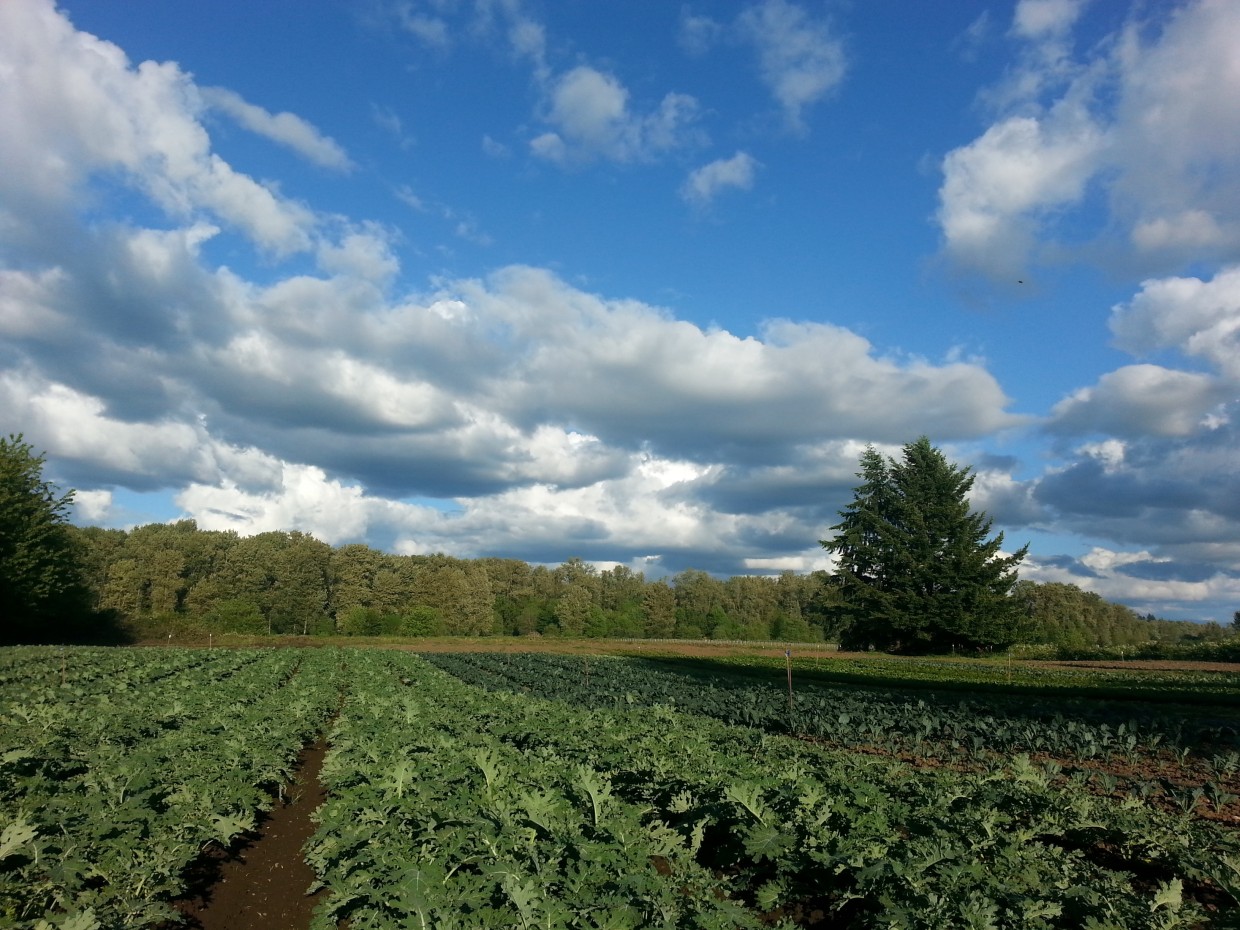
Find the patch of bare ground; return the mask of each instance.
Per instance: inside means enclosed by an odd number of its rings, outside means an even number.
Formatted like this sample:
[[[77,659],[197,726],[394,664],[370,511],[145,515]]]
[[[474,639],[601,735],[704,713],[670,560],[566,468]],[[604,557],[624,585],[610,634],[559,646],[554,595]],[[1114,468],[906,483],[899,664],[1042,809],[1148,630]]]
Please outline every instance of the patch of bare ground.
[[[312,913],[323,891],[310,895],[305,894],[317,876],[303,858],[302,848],[316,828],[311,816],[326,798],[319,777],[327,747],[322,739],[302,751],[293,785],[285,791],[285,800],[263,817],[256,832],[228,851],[218,847],[209,848],[190,871],[191,890],[171,904],[187,919],[188,926],[202,930],[295,930],[309,926]]]
[[[1240,672],[1240,663],[1172,660],[1137,659],[1128,661],[1106,660],[1069,660],[1035,663],[1041,667],[1082,668],[1089,668],[1137,671],[1191,671],[1229,673],[1234,674]]]

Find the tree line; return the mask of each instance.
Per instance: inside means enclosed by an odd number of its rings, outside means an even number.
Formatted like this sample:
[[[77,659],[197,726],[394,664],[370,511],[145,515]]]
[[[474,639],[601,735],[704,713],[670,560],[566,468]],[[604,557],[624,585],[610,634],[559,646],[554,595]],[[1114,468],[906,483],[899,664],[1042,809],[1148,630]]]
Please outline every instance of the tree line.
[[[396,556],[359,543],[334,547],[302,532],[271,532],[245,537],[231,531],[203,531],[190,519],[168,524],[151,524],[130,530],[69,527],[90,608],[146,639],[170,632],[321,635],[467,636],[530,635],[609,637],[848,642],[853,615],[835,578],[826,572],[721,578],[690,569],[665,579],[650,580],[624,566],[601,570],[575,557],[553,567],[500,558],[459,559],[444,554]],[[1018,621],[1015,640],[1070,649],[1223,638],[1219,626],[1143,618],[1134,611],[1068,584],[1019,581],[1011,594]]]
[[[825,575],[740,576],[722,580],[696,569],[653,582],[624,566],[600,570],[576,557],[552,568],[504,558],[461,559],[445,555],[392,555],[359,543],[333,547],[303,532],[267,532],[245,538],[231,531],[201,531],[191,519],[168,524],[153,524],[126,531],[95,528],[71,528],[95,610],[114,614],[144,631],[176,627],[239,633],[381,635],[559,635],[563,636],[820,640],[830,631],[835,594]]]
[[[1041,643],[1068,649],[1223,637],[1220,627],[1150,619],[1071,585],[1016,581],[1014,557],[999,554],[1000,536],[987,541],[990,522],[961,503],[971,481],[968,471],[949,464],[924,438],[907,446],[905,463],[881,459],[872,449],[862,458],[863,483],[827,546],[839,554],[839,571],[720,578],[696,569],[652,581],[624,566],[602,569],[574,557],[555,567],[502,558],[459,559],[444,554],[395,556],[358,543],[334,547],[303,532],[268,532],[250,536],[200,529],[192,519],[125,530],[74,526],[66,519],[73,492],[62,494],[42,478],[43,461],[19,435],[0,440],[0,640],[44,642],[211,633],[327,635],[463,636],[520,635],[839,642],[847,647],[927,651]]]

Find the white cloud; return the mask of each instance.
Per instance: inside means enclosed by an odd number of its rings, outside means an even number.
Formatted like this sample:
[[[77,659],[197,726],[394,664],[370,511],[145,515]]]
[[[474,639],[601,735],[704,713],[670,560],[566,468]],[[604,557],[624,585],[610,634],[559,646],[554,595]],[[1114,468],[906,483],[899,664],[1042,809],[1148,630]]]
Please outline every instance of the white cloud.
[[[317,165],[341,172],[351,171],[355,166],[345,151],[336,141],[325,135],[303,118],[288,112],[272,113],[245,100],[236,92],[220,87],[200,88],[200,94],[205,103],[212,108],[228,115],[245,128],[291,149]]]
[[[1013,32],[1024,38],[1032,40],[1042,39],[1050,35],[1061,35],[1072,27],[1079,17],[1085,4],[1082,0],[1020,0],[1016,7],[1013,20]]]
[[[118,47],[79,31],[43,0],[15,0],[0,5],[0,72],[7,76],[0,84],[0,124],[23,129],[0,134],[0,160],[6,167],[0,178],[0,200],[13,208],[26,203],[44,211],[70,210],[84,183],[95,173],[119,171],[166,210],[182,217],[203,209],[244,232],[264,248],[281,255],[309,248],[315,220],[311,212],[232,168],[210,150],[209,137],[197,118],[203,102],[195,85],[175,64],[145,62],[134,69]]]
[[[546,35],[544,25],[521,13],[515,13],[509,26],[508,37],[512,52],[519,58],[528,59],[533,68],[535,80],[541,82],[546,80],[550,72],[546,62]]]
[[[826,21],[813,19],[803,8],[784,0],[764,0],[742,12],[737,21],[738,30],[757,49],[761,76],[783,111],[787,124],[797,131],[805,129],[804,110],[825,97],[843,80],[848,65],[842,42],[835,37]]]
[[[484,135],[481,145],[484,153],[493,158],[499,159],[506,158],[511,154],[509,147],[503,143],[496,140],[489,135]]]
[[[1122,367],[1101,377],[1096,386],[1079,390],[1055,405],[1052,411],[1052,429],[1072,433],[1101,432],[1117,436],[1187,436],[1208,427],[1206,423],[1207,414],[1234,394],[1234,389],[1207,375],[1173,370],[1150,364],[1141,364]]]
[[[74,492],[73,507],[78,522],[90,525],[100,525],[109,521],[113,513],[113,493],[109,490],[78,490]]]
[[[62,269],[52,268],[33,273],[16,270],[0,269],[0,335],[15,339],[52,336],[72,326],[69,315],[58,308],[58,296],[65,286],[67,276]]]
[[[0,374],[0,404],[12,422],[32,424],[29,433],[59,461],[87,465],[99,475],[111,478],[128,478],[140,484],[171,485],[190,477],[209,481],[220,475],[212,442],[200,424],[169,420],[138,423],[122,421],[108,415],[104,401],[62,384],[49,382],[35,374],[10,371]]]
[[[728,159],[718,159],[691,172],[681,190],[681,197],[692,204],[706,205],[713,201],[717,194],[728,188],[747,190],[752,187],[756,170],[760,165],[758,161],[746,152],[741,151]]]
[[[1146,280],[1132,301],[1113,308],[1110,326],[1120,347],[1135,354],[1149,353],[1162,349],[1173,348],[1211,363],[1235,386],[1240,383],[1240,266],[1232,266],[1222,270],[1207,282],[1193,276]]]
[[[320,268],[335,274],[347,274],[377,284],[386,284],[399,272],[400,265],[392,250],[389,237],[376,227],[372,226],[346,233],[339,243],[321,242],[318,251],[318,263]]]
[[[927,430],[942,435],[968,435],[1020,421],[1003,411],[1007,400],[992,377],[975,364],[955,363],[936,365],[915,361],[904,364],[874,357],[869,343],[844,328],[773,320],[760,338],[740,338],[724,331],[706,331],[634,301],[607,301],[575,289],[541,269],[515,267],[496,274],[487,282],[461,282],[449,293],[472,308],[478,319],[503,326],[508,335],[509,368],[500,400],[515,418],[529,415],[523,411],[554,409],[603,438],[637,437],[699,452],[721,443],[752,445],[798,441],[810,423],[813,436],[910,435]]]
[[[668,93],[654,110],[644,115],[633,113],[629,106],[629,92],[616,77],[587,66],[579,66],[560,76],[551,85],[545,121],[554,128],[531,141],[531,150],[536,156],[559,163],[577,163],[603,159],[622,163],[649,161],[666,152],[693,143],[698,137],[694,126],[698,117],[698,101],[686,94]]]
[[[377,125],[395,139],[400,148],[407,151],[413,148],[416,143],[415,138],[406,131],[403,120],[394,110],[389,107],[372,103],[371,108],[372,118]]]
[[[328,478],[319,467],[281,462],[278,482],[273,489],[266,491],[244,491],[228,480],[216,485],[192,483],[175,496],[175,503],[204,530],[231,530],[247,535],[271,531],[285,531],[294,527],[332,544],[339,544],[364,538],[373,524],[402,519],[411,524],[435,511],[367,496],[361,487]]]
[[[701,55],[705,53],[722,38],[725,32],[724,25],[708,16],[692,14],[687,8],[682,8],[678,37],[679,44],[690,55]]]
[[[451,44],[448,23],[444,18],[433,14],[415,11],[409,4],[399,4],[394,9],[399,25],[407,32],[429,47],[441,49],[446,48]]]
[[[1132,242],[1141,251],[1150,252],[1190,250],[1199,253],[1203,251],[1210,252],[1240,238],[1235,229],[1225,229],[1214,216],[1201,209],[1190,209],[1173,215],[1138,221],[1132,232]]]
[[[1174,571],[1177,567],[1171,559],[1157,557],[1147,551],[1130,552],[1095,547],[1080,559],[1080,566],[1040,560],[1035,556],[1027,558],[1021,576],[1042,583],[1055,582],[1073,584],[1107,599],[1131,605],[1140,612],[1166,616],[1169,604],[1182,610],[1194,604],[1218,603],[1234,603],[1240,595],[1240,580],[1219,571],[1199,580],[1185,580],[1173,578],[1141,577],[1142,570],[1153,567]],[[1198,616],[1194,619],[1211,619],[1224,624],[1230,621],[1230,616]]]
[[[1199,260],[1235,260],[1240,254],[1240,113],[1230,102],[1240,96],[1240,6],[1208,0],[1194,0],[1148,12],[1162,16],[1159,22],[1132,22],[1074,58],[1072,34],[1084,4],[1067,0],[1025,0],[1017,8],[1011,35],[1022,44],[1018,64],[983,99],[997,111],[994,121],[977,139],[946,154],[938,215],[947,256],[961,268],[1002,280],[1045,254],[1099,257],[1098,244],[1114,263],[1152,270]],[[1082,211],[1091,185],[1103,192],[1104,214],[1098,218]]]
[[[1052,113],[1046,120],[1017,115],[990,127],[980,138],[946,156],[938,217],[950,256],[961,265],[1008,279],[1023,277],[1043,217],[1053,210],[1080,202],[1106,141],[1100,132],[1080,114]]]

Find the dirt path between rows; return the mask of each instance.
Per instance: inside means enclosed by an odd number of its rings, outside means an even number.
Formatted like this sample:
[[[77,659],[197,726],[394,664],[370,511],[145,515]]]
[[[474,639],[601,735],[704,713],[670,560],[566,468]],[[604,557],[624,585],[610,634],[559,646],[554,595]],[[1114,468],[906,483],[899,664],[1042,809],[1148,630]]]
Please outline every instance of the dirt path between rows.
[[[314,908],[324,891],[309,896],[305,893],[316,877],[312,868],[304,861],[302,847],[317,827],[310,817],[326,798],[318,778],[328,746],[323,739],[302,751],[293,785],[286,790],[286,803],[278,804],[261,823],[256,837],[231,855],[220,854],[221,858],[203,867],[196,888],[173,905],[188,918],[190,926],[204,930],[297,930],[308,927]]]

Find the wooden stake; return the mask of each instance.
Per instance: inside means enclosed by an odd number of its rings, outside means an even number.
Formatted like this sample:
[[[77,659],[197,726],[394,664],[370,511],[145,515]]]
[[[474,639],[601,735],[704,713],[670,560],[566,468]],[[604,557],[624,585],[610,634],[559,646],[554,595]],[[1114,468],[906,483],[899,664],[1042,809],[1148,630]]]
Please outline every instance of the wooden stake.
[[[790,714],[793,709],[793,690],[792,679],[791,656],[791,649],[786,647],[785,652],[787,671],[788,694],[789,708]]]

